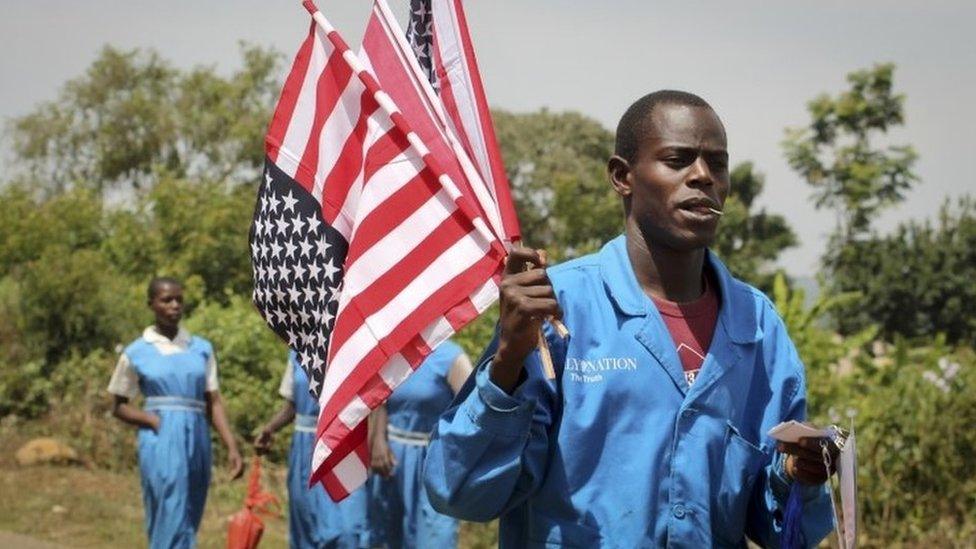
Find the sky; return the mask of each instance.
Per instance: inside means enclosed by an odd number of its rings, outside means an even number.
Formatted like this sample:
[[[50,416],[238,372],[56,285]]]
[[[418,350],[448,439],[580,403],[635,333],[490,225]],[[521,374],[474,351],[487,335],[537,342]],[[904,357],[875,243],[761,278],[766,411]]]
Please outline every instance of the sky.
[[[767,179],[758,206],[787,217],[800,239],[800,246],[784,253],[778,262],[791,274],[804,277],[815,272],[835,217],[828,211],[813,211],[809,187],[786,165],[780,144],[784,130],[810,121],[804,105],[817,94],[843,91],[846,73],[881,62],[896,63],[895,90],[906,95],[906,126],[890,133],[887,143],[913,145],[920,156],[915,169],[921,180],[904,203],[884,213],[875,226],[885,232],[905,220],[933,217],[946,198],[976,192],[971,146],[976,140],[976,44],[970,27],[976,19],[976,2],[937,0],[913,2],[898,0],[739,1],[537,0],[467,0],[465,6],[489,101],[494,106],[521,112],[540,109],[581,111],[611,129],[631,101],[661,87],[692,91],[710,101],[726,124],[732,163],[751,159]],[[153,48],[178,67],[212,66],[226,75],[239,66],[240,40],[276,48],[290,59],[307,31],[308,15],[297,0],[169,0],[165,2],[101,0],[0,0],[0,120],[23,115],[40,102],[54,100],[63,82],[81,74],[106,43],[122,49]],[[318,0],[319,7],[354,48],[359,43],[371,4],[369,0]],[[406,15],[406,0],[390,0],[394,12]]]

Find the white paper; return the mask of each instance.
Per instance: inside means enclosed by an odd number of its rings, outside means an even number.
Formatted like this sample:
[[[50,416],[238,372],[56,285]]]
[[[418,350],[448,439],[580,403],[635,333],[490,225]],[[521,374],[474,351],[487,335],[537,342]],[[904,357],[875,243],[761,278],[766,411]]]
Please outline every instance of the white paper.
[[[857,479],[855,435],[853,429],[840,453],[838,473],[840,488],[843,522],[842,529],[839,534],[841,549],[852,549],[856,548],[857,535],[856,531],[857,519]]]
[[[793,420],[779,423],[768,432],[768,435],[778,441],[790,443],[796,443],[802,438],[821,438],[829,436],[829,431],[825,429],[820,429],[808,424]]]

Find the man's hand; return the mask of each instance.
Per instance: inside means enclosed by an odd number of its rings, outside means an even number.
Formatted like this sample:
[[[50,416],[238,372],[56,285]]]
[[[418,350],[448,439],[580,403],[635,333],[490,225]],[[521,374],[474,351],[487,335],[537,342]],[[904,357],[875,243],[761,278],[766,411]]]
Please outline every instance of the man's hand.
[[[158,434],[161,424],[161,419],[159,415],[152,413],[148,413],[148,427]]]
[[[243,476],[244,466],[242,456],[235,447],[228,452],[228,470],[232,481]]]
[[[520,248],[512,251],[508,258],[500,287],[499,344],[490,367],[490,378],[493,383],[507,392],[512,392],[517,385],[522,371],[524,360],[538,345],[538,334],[543,322],[550,316],[561,320],[562,314],[553,289],[544,268],[545,262],[541,251],[525,248]]]
[[[274,433],[265,426],[257,435],[254,439],[253,445],[257,454],[262,455],[267,454],[270,450],[271,445]]]
[[[777,446],[778,451],[786,455],[784,466],[786,474],[792,479],[807,485],[819,485],[827,481],[828,475],[824,462],[822,444],[825,440],[830,458],[830,475],[836,471],[836,465],[839,455],[839,449],[831,440],[820,438],[802,438],[796,443],[779,442]]]
[[[389,478],[392,476],[397,463],[396,459],[384,437],[375,437],[373,443],[371,450],[371,467],[373,471],[385,478]]]

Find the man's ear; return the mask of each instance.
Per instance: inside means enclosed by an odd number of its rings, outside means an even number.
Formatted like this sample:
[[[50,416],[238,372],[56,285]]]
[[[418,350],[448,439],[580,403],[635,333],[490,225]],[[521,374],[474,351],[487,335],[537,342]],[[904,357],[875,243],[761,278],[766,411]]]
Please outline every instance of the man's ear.
[[[630,163],[619,155],[614,155],[609,158],[607,166],[607,171],[610,182],[616,193],[621,196],[626,198],[630,196],[632,192],[631,180],[629,176],[631,171]]]

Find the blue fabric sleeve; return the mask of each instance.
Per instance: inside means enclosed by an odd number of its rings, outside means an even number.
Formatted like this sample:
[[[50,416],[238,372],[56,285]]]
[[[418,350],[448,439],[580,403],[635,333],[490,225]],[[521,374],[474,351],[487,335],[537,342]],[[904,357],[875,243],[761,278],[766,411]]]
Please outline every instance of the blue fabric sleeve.
[[[552,382],[541,375],[537,353],[532,353],[525,362],[527,377],[511,396],[490,382],[489,366],[498,344],[497,334],[479,361],[475,375],[470,377],[450,408],[441,416],[428,449],[424,471],[425,483],[431,504],[438,512],[466,520],[487,521],[497,517],[525,500],[539,487],[548,463],[549,431],[552,421],[555,396]]]
[[[779,548],[784,514],[792,482],[785,475],[782,453],[774,452],[772,462],[762,470],[756,483],[747,514],[746,535],[763,547]],[[833,513],[827,485],[801,487],[803,510],[802,529],[807,547],[814,547],[834,529]],[[777,336],[785,341],[776,357],[786,367],[792,368],[795,372],[792,377],[794,389],[783,404],[782,421],[794,420],[806,421],[806,389],[802,364],[792,343],[786,334],[785,328],[780,324]]]

